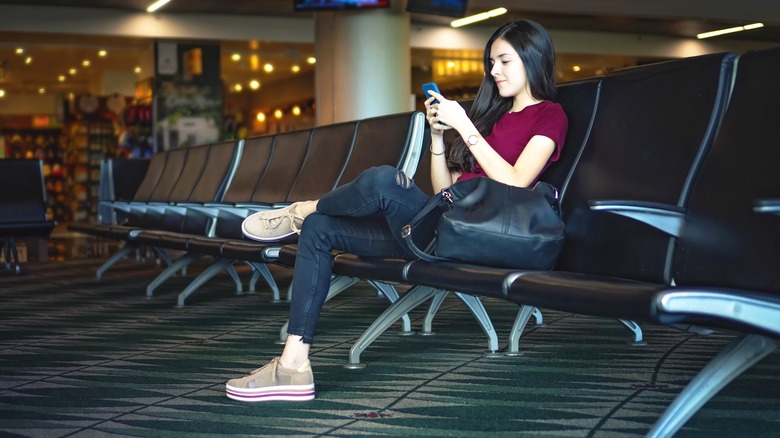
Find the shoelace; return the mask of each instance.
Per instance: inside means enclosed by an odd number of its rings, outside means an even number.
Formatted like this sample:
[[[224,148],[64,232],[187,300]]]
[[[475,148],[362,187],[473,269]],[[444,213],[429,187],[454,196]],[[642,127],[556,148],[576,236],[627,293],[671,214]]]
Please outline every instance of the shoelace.
[[[289,211],[282,215],[269,218],[265,218],[261,219],[266,223],[266,228],[274,229],[279,227],[283,222],[286,219],[290,221],[290,226],[293,232],[300,234],[301,230],[296,221],[303,222],[304,218]]]
[[[301,221],[302,224],[304,219],[300,216],[289,213],[288,217],[291,223],[291,227],[292,231],[299,235],[300,235],[301,231],[301,229],[297,226],[296,219]]]

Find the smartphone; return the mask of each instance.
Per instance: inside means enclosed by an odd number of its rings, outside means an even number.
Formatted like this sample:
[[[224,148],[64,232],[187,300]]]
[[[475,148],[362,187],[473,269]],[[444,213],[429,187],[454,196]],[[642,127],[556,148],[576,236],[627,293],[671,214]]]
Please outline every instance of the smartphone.
[[[424,100],[426,100],[431,97],[432,97],[428,92],[429,90],[441,94],[441,93],[436,83],[430,82],[432,83],[426,83],[422,85],[422,88],[424,96]],[[440,102],[436,99],[431,103],[438,103]]]

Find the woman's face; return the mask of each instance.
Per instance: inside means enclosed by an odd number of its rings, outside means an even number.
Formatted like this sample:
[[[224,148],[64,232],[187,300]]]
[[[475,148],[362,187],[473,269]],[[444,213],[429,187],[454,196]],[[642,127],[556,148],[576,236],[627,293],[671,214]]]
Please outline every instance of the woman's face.
[[[505,98],[515,98],[519,96],[525,96],[530,97],[530,89],[528,85],[526,70],[524,65],[517,51],[506,41],[500,38],[494,41],[491,46],[490,54],[490,58],[492,65],[490,73],[493,78],[496,82],[500,95]]]

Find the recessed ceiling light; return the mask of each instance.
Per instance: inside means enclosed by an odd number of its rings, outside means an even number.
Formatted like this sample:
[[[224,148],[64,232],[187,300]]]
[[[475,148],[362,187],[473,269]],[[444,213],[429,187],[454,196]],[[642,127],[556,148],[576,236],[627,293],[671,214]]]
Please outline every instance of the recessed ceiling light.
[[[314,57],[308,57],[307,59],[307,63],[310,64],[315,64],[316,62],[316,58]]]
[[[98,52],[98,56],[102,57],[106,57],[108,54],[109,53],[105,50],[99,50]]]
[[[291,67],[291,71],[294,73],[296,73],[300,72],[300,66],[296,65],[294,65]]]
[[[273,72],[274,68],[272,64],[268,63],[266,63],[263,67],[264,71],[268,73],[269,73]]]
[[[257,80],[251,80],[249,84],[250,88],[254,90],[256,90],[260,88],[261,87],[261,83]]]
[[[91,65],[91,61],[88,59],[84,59],[82,62],[82,66],[85,67],[89,67]]]

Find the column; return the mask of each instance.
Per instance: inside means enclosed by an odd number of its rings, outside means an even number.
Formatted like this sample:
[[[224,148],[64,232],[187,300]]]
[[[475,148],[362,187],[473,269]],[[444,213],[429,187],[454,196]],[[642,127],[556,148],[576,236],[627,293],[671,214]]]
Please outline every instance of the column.
[[[317,125],[322,125],[406,111],[410,111],[411,78],[410,43],[410,16],[399,5],[393,8],[355,11],[321,12],[315,13],[315,54],[317,61],[315,78]]]

